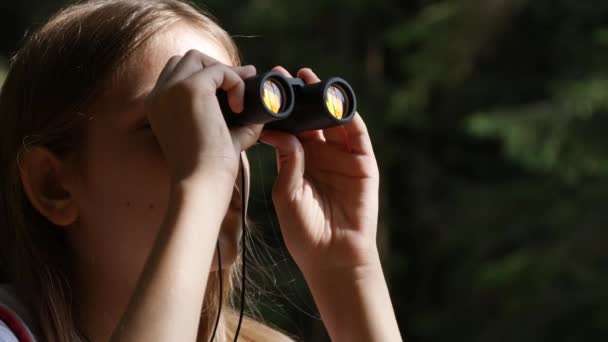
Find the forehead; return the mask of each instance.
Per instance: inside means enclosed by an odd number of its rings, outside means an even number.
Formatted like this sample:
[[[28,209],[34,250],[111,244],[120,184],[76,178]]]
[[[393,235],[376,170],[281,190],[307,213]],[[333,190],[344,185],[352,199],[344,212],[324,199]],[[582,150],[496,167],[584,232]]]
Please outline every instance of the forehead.
[[[160,69],[156,74],[160,73],[163,67],[170,57],[177,55],[184,55],[188,50],[195,49],[227,65],[231,65],[231,59],[226,50],[207,32],[190,24],[182,22],[179,22],[154,35],[139,53],[140,62],[146,62],[148,68]]]
[[[160,73],[170,58],[174,56],[182,56],[191,49],[195,49],[227,65],[232,65],[230,54],[209,34],[200,29],[188,24],[180,22],[160,30],[141,46],[127,59],[113,79],[111,88],[104,98],[104,110],[117,113],[128,108],[133,104],[138,102],[153,89]]]

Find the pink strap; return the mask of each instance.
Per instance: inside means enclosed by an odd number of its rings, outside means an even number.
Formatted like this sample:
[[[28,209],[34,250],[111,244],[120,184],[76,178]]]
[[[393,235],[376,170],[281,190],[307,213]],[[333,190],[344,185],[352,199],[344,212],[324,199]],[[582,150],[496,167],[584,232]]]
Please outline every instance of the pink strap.
[[[12,332],[13,332],[20,342],[33,342],[31,337],[29,333],[24,325],[18,317],[10,310],[2,305],[0,305],[0,320],[4,322]]]

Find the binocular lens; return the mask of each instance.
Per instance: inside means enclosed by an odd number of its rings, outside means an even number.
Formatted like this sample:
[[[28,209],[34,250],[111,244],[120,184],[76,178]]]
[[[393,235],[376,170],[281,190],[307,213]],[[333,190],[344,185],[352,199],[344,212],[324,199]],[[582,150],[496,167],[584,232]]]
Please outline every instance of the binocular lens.
[[[251,124],[264,124],[266,128],[294,133],[310,130],[322,129],[347,123],[353,118],[356,108],[357,101],[354,92],[349,84],[341,78],[333,77],[321,82],[306,84],[303,79],[287,77],[278,72],[270,71],[245,79],[244,110],[240,113],[234,113],[228,103],[227,93],[220,88],[217,92],[218,100],[226,122],[229,126]]]
[[[348,112],[349,106],[348,99],[344,90],[340,86],[336,85],[331,85],[333,86],[328,87],[325,96],[325,103],[329,111],[332,116],[338,119],[342,119],[345,112]]]
[[[277,114],[281,112],[284,106],[285,98],[284,94],[284,90],[281,85],[276,81],[272,79],[269,79],[264,82],[263,86],[262,97],[263,102],[267,109],[273,113]]]

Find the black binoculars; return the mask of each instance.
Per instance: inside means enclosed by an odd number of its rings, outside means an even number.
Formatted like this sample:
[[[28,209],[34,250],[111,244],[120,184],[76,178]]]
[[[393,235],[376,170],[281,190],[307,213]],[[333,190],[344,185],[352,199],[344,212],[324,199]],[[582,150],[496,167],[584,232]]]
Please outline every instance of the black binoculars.
[[[263,124],[268,128],[293,133],[326,128],[344,124],[353,119],[356,109],[356,98],[354,92],[349,84],[341,78],[336,77],[314,84],[305,84],[302,79],[286,77],[277,72],[267,72],[244,80],[245,85],[244,110],[240,113],[235,113],[229,108],[226,92],[220,89],[217,94],[221,109],[228,126],[254,123]]]

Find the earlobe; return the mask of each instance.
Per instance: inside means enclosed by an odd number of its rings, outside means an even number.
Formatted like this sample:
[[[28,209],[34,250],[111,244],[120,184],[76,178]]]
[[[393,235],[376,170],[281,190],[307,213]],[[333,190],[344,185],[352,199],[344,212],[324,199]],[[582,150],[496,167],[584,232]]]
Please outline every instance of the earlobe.
[[[37,211],[55,225],[64,227],[72,224],[78,218],[78,209],[72,194],[64,181],[66,178],[66,170],[67,164],[59,159],[55,154],[45,147],[41,146],[33,146],[21,152],[19,158],[20,174],[23,187],[25,193],[32,205]]]

